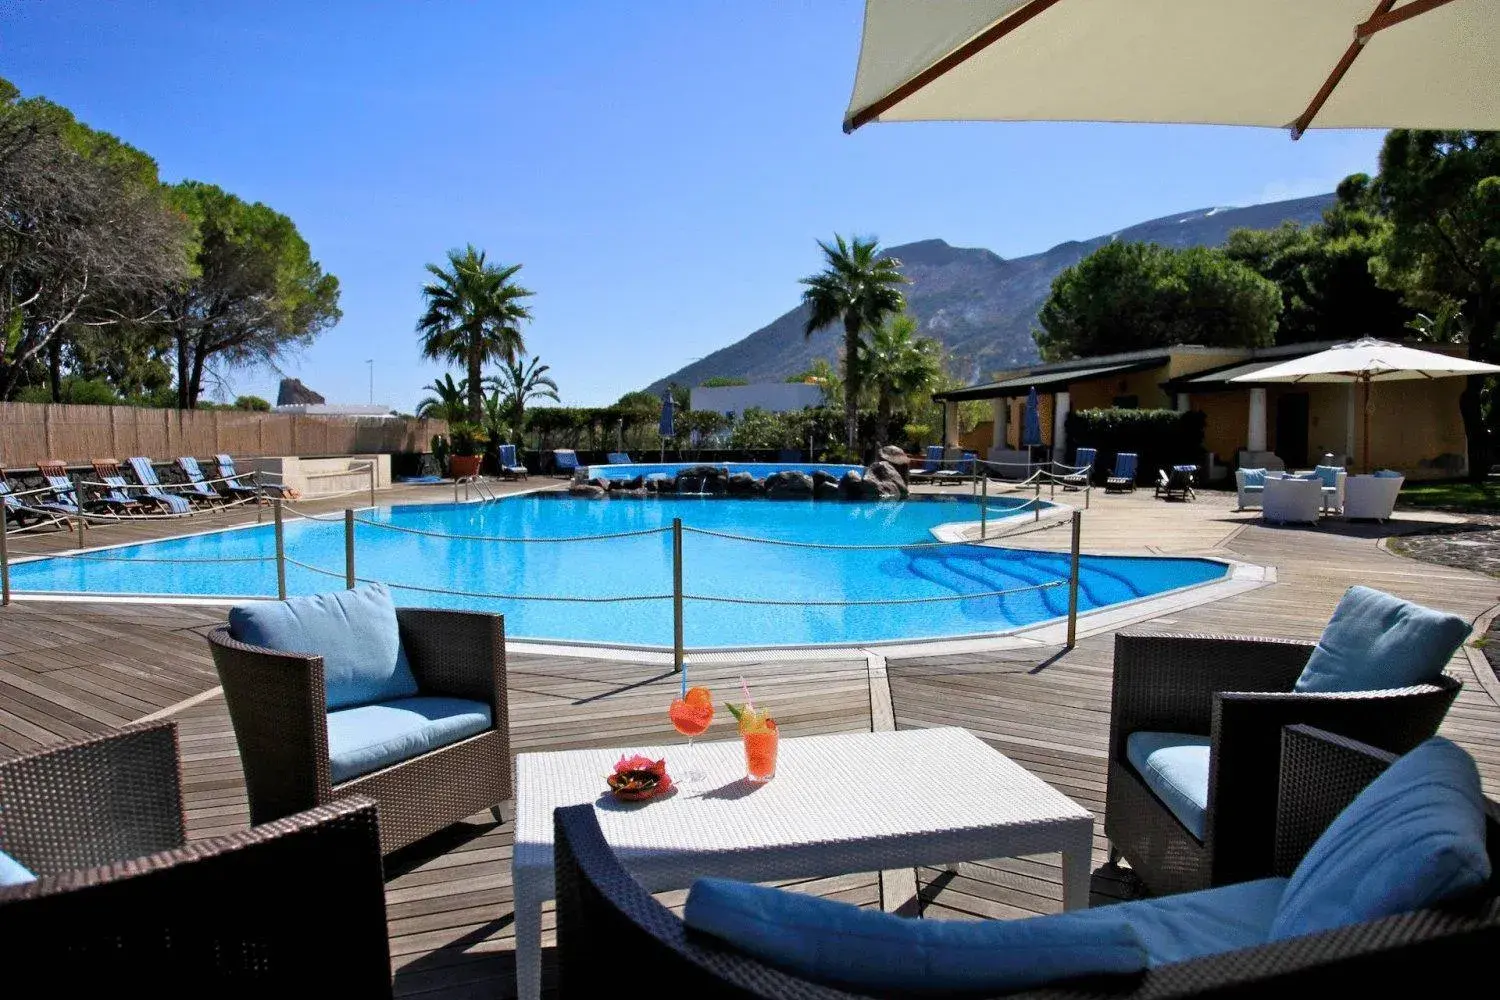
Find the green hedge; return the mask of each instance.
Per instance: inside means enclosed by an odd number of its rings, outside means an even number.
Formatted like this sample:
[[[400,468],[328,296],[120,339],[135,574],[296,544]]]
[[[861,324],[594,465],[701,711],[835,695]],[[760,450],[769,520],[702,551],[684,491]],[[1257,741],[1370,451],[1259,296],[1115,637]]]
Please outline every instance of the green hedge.
[[[1095,463],[1096,478],[1101,479],[1113,468],[1116,455],[1121,452],[1133,452],[1139,455],[1137,478],[1143,482],[1155,481],[1158,469],[1177,464],[1203,464],[1205,415],[1198,411],[1180,412],[1164,409],[1134,409],[1110,408],[1075,411],[1069,413],[1066,419],[1067,440],[1072,448],[1093,447],[1098,453]]]

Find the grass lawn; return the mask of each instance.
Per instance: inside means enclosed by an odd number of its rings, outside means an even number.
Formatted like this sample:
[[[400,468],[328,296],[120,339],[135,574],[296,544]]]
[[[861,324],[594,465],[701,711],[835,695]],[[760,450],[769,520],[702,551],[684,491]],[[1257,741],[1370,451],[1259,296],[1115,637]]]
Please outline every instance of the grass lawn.
[[[1408,484],[1401,489],[1399,503],[1404,506],[1439,509],[1462,512],[1489,513],[1500,513],[1500,480],[1492,478],[1482,483],[1463,481],[1452,481]]]

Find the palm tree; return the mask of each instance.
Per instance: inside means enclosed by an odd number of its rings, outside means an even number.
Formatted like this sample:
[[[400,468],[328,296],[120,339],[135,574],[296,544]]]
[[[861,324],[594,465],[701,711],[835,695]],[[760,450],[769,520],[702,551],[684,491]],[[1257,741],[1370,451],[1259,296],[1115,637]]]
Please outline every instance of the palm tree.
[[[501,375],[490,383],[503,397],[510,412],[511,423],[517,433],[521,433],[527,402],[536,399],[550,399],[555,402],[560,402],[557,384],[549,374],[550,366],[540,363],[539,357],[533,357],[528,360],[520,358],[506,360],[502,366]]]
[[[878,416],[877,445],[884,445],[892,414],[897,405],[906,408],[920,395],[930,390],[942,373],[940,344],[931,338],[917,336],[917,319],[906,313],[892,318],[876,330],[863,350],[861,366],[867,390],[875,397]]]
[[[851,242],[836,234],[834,245],[819,241],[827,266],[819,273],[800,280],[806,287],[802,300],[808,311],[804,331],[805,337],[841,321],[844,331],[844,368],[846,443],[851,448],[857,447],[858,407],[861,386],[860,353],[864,331],[878,328],[889,315],[902,312],[906,304],[898,286],[908,281],[900,272],[900,261],[880,255],[877,240],[854,238]]]
[[[467,380],[455,381],[451,374],[445,374],[442,378],[436,380],[427,387],[429,394],[419,401],[416,413],[417,417],[443,419],[451,424],[464,421],[467,414],[466,398],[467,394]]]
[[[522,265],[503,266],[488,264],[485,253],[471,244],[462,250],[448,251],[449,271],[431,262],[425,267],[434,279],[422,288],[427,308],[417,324],[424,357],[450,360],[466,366],[467,420],[476,425],[483,417],[482,367],[489,360],[511,361],[526,351],[520,324],[532,316],[521,300],[534,294],[511,281]]]

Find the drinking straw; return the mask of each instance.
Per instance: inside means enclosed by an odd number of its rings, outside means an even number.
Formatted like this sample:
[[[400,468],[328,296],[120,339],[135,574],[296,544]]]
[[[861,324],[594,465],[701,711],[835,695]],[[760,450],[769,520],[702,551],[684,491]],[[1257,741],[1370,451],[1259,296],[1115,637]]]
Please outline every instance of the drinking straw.
[[[739,680],[745,697],[747,710],[754,712],[753,700],[743,676],[740,676]]]

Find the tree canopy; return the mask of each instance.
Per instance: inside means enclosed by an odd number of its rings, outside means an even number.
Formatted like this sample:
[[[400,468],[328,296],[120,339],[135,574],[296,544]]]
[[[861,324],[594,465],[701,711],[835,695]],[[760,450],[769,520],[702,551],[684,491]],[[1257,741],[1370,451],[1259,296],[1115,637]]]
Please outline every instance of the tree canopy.
[[[1050,361],[1187,344],[1218,346],[1263,346],[1272,344],[1282,303],[1281,289],[1246,265],[1217,250],[1202,248],[1175,250],[1153,243],[1111,242],[1058,275],[1038,317],[1042,328],[1033,333],[1043,358]]]
[[[196,407],[207,374],[213,373],[216,365],[275,364],[288,350],[304,347],[340,318],[338,279],[324,272],[291,219],[261,203],[248,203],[214,185],[188,180],[171,188],[172,203],[193,223],[198,233],[193,274],[166,302],[165,323],[175,344],[179,406]]]
[[[851,241],[837,234],[833,243],[818,241],[825,260],[824,270],[800,280],[805,287],[802,300],[807,312],[804,333],[808,338],[820,330],[836,324],[842,324],[844,335],[844,362],[846,446],[856,448],[858,433],[858,402],[861,388],[860,351],[865,333],[879,327],[888,316],[905,311],[905,302],[900,286],[908,281],[901,273],[899,260],[881,254],[876,239],[855,237]]]
[[[477,425],[483,417],[483,366],[491,361],[512,362],[526,351],[521,323],[531,318],[530,310],[522,300],[534,294],[513,280],[523,265],[497,265],[488,261],[486,253],[469,243],[465,248],[450,250],[447,256],[448,267],[430,263],[425,266],[432,279],[421,290],[427,306],[417,323],[424,357],[454,361],[465,366],[468,397],[468,420]]]

